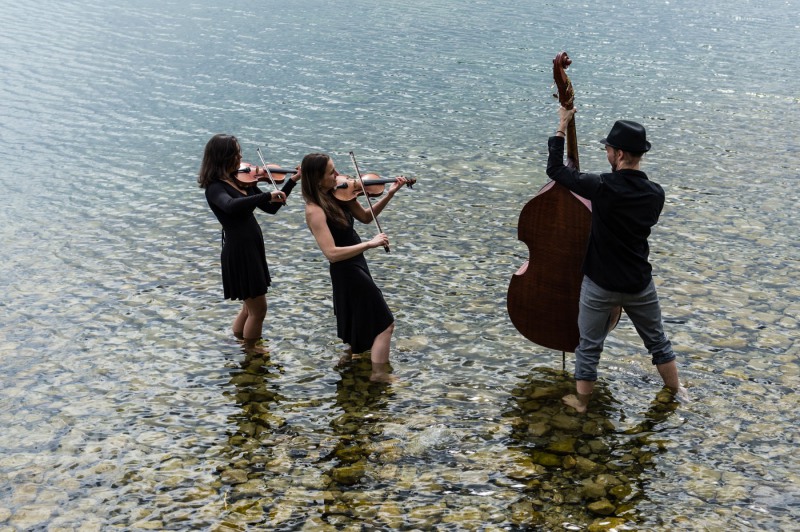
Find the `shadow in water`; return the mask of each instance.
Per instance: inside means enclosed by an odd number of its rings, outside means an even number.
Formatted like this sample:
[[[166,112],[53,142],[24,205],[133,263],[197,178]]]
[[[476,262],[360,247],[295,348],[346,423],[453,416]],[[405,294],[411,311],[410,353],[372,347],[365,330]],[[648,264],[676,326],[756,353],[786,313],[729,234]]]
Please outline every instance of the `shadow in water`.
[[[351,526],[361,521],[364,509],[374,507],[375,501],[370,497],[359,496],[358,492],[368,487],[374,488],[379,481],[375,476],[377,464],[376,455],[388,451],[381,446],[384,439],[383,425],[386,421],[386,407],[393,393],[391,384],[370,381],[372,366],[368,358],[355,358],[349,363],[338,368],[341,377],[336,386],[335,405],[340,413],[330,420],[330,426],[337,442],[329,454],[321,458],[320,462],[329,461],[331,466],[325,469],[330,479],[328,490],[330,498],[326,500],[322,520],[329,525],[340,526]]]
[[[546,368],[535,368],[530,376],[513,390],[510,404],[504,415],[513,419],[509,448],[521,457],[513,478],[523,484],[526,496],[514,502],[511,510],[515,522],[527,525],[561,528],[571,525],[582,529],[591,523],[602,530],[627,524],[635,526],[640,519],[636,505],[647,498],[647,479],[656,472],[656,456],[666,451],[665,441],[658,438],[658,431],[677,406],[668,391],[660,392],[640,421],[630,428],[622,429],[626,419],[624,411],[602,382],[598,382],[587,414],[578,414],[562,404],[561,397],[574,392],[574,380],[567,373]]]
[[[280,440],[287,438],[287,422],[276,407],[284,399],[275,382],[283,372],[283,368],[271,360],[267,348],[251,349],[242,347],[243,357],[230,372],[230,384],[234,386],[224,393],[231,396],[240,410],[229,417],[231,429],[228,433],[228,444],[225,454],[229,456],[230,463],[219,471],[228,503],[244,498],[249,498],[263,493],[264,477],[269,474],[267,465],[274,457],[272,451]]]

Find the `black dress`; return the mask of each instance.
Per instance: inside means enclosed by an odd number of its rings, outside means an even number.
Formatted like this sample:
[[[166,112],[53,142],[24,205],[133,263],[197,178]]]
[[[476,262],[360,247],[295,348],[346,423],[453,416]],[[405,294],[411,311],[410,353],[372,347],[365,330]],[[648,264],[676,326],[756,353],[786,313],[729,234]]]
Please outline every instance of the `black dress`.
[[[333,307],[337,322],[337,332],[342,341],[349,344],[353,353],[361,353],[371,349],[374,339],[394,322],[394,317],[387,305],[380,290],[376,285],[370,274],[366,260],[363,253],[349,259],[329,264],[333,290]],[[362,241],[353,228],[354,222],[352,214],[345,211],[349,224],[345,227],[335,225],[329,219],[327,223],[337,247],[352,246]]]
[[[263,235],[260,226],[253,213],[256,207],[270,214],[275,214],[283,203],[270,203],[271,195],[263,192],[256,186],[246,188],[244,195],[231,185],[222,181],[213,181],[206,189],[205,193],[208,204],[222,226],[222,238],[221,265],[224,299],[242,300],[263,295],[267,292],[271,280],[266,259]],[[288,196],[296,184],[294,180],[287,179],[282,191]]]

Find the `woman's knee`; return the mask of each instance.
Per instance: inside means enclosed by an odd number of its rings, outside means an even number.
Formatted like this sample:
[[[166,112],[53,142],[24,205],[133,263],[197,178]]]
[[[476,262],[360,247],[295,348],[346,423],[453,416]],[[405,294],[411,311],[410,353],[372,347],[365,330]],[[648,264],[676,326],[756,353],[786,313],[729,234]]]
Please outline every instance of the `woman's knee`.
[[[262,319],[266,316],[267,308],[266,298],[263,296],[259,297],[253,298],[244,301],[248,318],[258,319]]]

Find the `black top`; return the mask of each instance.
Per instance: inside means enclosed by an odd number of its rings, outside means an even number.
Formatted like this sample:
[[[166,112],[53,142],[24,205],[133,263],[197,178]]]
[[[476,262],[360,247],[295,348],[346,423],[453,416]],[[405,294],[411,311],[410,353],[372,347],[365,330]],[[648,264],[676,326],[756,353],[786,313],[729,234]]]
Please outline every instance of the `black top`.
[[[216,180],[209,184],[205,192],[207,201],[223,228],[223,244],[220,256],[224,298],[229,299],[247,299],[265,294],[271,282],[271,278],[266,260],[264,238],[259,224],[254,215],[254,209],[259,208],[274,215],[284,203],[271,203],[271,194],[263,192],[256,186],[244,188],[244,194],[226,182]],[[281,190],[288,196],[296,184],[294,180],[288,179]]]
[[[549,138],[548,145],[549,152],[547,176],[592,202],[592,215],[591,232],[582,272],[603,289],[619,292],[635,293],[645,289],[652,279],[652,268],[648,260],[649,254],[648,238],[652,227],[657,223],[665,201],[665,194],[661,186],[649,180],[644,172],[636,170],[621,170],[602,174],[582,173],[563,164],[565,138],[556,136]]]

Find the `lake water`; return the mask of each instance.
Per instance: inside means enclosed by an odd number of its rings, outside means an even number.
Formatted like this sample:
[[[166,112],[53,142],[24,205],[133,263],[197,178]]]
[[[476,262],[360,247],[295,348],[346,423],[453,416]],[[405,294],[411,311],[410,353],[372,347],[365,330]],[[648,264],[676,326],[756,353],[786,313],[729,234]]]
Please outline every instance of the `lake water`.
[[[0,259],[0,530],[204,529],[209,530],[305,529],[578,530],[591,529],[796,530],[800,512],[800,457],[798,453],[800,270],[797,221],[800,180],[800,26],[797,0],[556,2],[422,0],[369,2],[257,1],[9,2],[0,0],[0,181],[3,187]],[[666,324],[693,402],[677,405],[659,394],[660,382],[630,323],[624,319],[608,340],[594,403],[586,417],[562,409],[559,398],[571,388],[572,358],[531,344],[514,329],[504,307],[508,282],[529,254],[515,234],[520,209],[545,182],[546,140],[558,124],[550,61],[562,49],[572,57],[582,169],[608,168],[599,140],[618,117],[641,121],[654,147],[642,167],[667,190],[666,208],[650,242]],[[327,265],[304,223],[299,193],[276,217],[260,216],[274,280],[265,332],[269,356],[247,355],[228,331],[237,306],[222,299],[218,268],[219,228],[194,180],[206,140],[218,132],[237,134],[251,163],[259,146],[271,162],[294,166],[308,151],[330,152],[341,171],[353,173],[347,154],[353,149],[363,170],[418,178],[415,189],[400,191],[380,220],[394,250],[368,253],[371,268],[398,320],[391,359],[398,384],[370,385],[365,360],[335,370],[342,347],[335,335]]]

